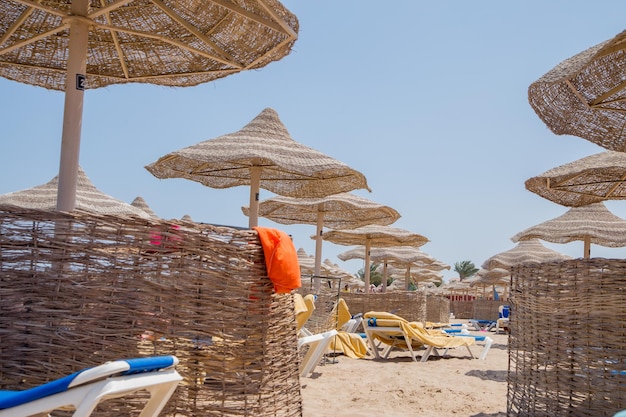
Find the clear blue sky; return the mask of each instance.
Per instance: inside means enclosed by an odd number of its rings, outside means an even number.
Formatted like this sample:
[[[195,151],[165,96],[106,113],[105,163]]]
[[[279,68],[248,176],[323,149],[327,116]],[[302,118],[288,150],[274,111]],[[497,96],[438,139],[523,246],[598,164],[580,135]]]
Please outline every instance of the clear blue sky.
[[[294,139],[338,159],[364,173],[373,192],[358,191],[354,193],[395,208],[402,216],[393,226],[417,232],[431,239],[421,250],[448,264],[471,259],[478,267],[486,258],[516,246],[509,238],[528,227],[563,214],[566,209],[525,190],[524,181],[551,168],[604,150],[578,137],[553,135],[530,108],[527,99],[527,86],[561,61],[626,29],[626,2],[620,1],[446,1],[426,2],[411,0],[384,3],[370,0],[283,0],[283,4],[300,18],[300,35],[290,55],[262,69],[233,75],[209,84],[179,89],[145,85],[120,85],[86,92],[85,97],[80,164],[100,190],[128,202],[141,195],[161,218],[179,218],[186,214],[201,222],[247,226],[247,220],[239,207],[248,204],[248,187],[216,190],[182,179],[157,180],[144,167],[166,153],[240,129],[266,107],[274,108]],[[44,184],[58,173],[64,94],[0,79],[3,151],[0,155],[0,194]],[[294,236],[295,246],[314,254],[314,225],[283,226],[261,218],[260,225],[281,228]],[[363,266],[360,261],[340,262],[335,255],[350,248],[324,242],[323,255],[354,273]],[[547,246],[574,257],[582,257],[582,242]],[[623,257],[626,250],[592,246],[592,256]],[[607,202],[607,208],[626,219],[626,202]],[[261,200],[274,196],[262,189]],[[445,278],[456,275],[447,270]]]

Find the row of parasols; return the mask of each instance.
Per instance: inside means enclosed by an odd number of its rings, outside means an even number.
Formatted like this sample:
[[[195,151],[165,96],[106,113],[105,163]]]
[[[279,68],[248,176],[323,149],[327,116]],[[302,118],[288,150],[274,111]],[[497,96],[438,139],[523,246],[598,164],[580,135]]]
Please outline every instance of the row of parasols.
[[[491,281],[494,285],[508,281],[507,271],[514,265],[527,262],[542,262],[566,259],[570,257],[544,247],[539,240],[561,244],[577,241],[584,241],[584,258],[590,258],[591,243],[608,247],[626,247],[626,221],[611,213],[604,205],[604,201],[626,199],[626,70],[626,30],[612,38],[594,46],[562,62],[529,86],[528,95],[531,107],[552,132],[559,135],[574,135],[590,141],[607,150],[560,166],[525,181],[526,189],[553,202],[571,208],[562,215],[527,229],[512,237],[512,241],[520,241],[518,247],[494,256],[484,262],[477,281],[486,285]]]
[[[174,86],[192,86],[250,69],[258,69],[289,54],[297,38],[298,19],[278,2],[270,6],[254,0],[243,1],[237,6],[212,1],[181,5],[173,3],[166,8],[151,6],[123,7],[127,2],[104,7],[82,0],[72,2],[51,6],[9,1],[2,6],[1,20],[8,29],[0,46],[0,76],[49,89],[65,91],[66,99],[61,157],[55,208],[69,212],[80,205],[78,193],[82,174],[78,162],[83,90],[119,83],[142,82]],[[369,189],[364,176],[342,163],[294,141],[271,108],[266,110],[239,131],[168,154],[146,168],[158,178],[186,178],[217,188],[250,185],[249,227],[256,226],[259,214],[283,224],[317,224],[315,274],[319,274],[321,266],[321,240],[350,245],[360,244],[364,246],[366,284],[369,277],[369,250],[374,247],[404,246],[419,248],[429,240],[419,234],[388,227],[400,216],[395,210],[346,193],[358,189]],[[527,189],[572,209],[552,224],[543,224],[515,236],[520,240],[538,238],[557,243],[585,240],[585,256],[589,257],[589,245],[624,246],[624,234],[619,227],[621,220],[610,214],[602,204],[605,199],[626,199],[624,152],[626,148],[626,98],[624,94],[626,31],[622,33],[561,63],[529,87],[529,102],[538,115],[554,133],[576,135],[603,146],[608,151],[549,171],[526,182]],[[360,210],[347,208],[356,201],[382,214],[368,218]],[[262,203],[258,200],[260,187],[282,196]],[[275,205],[285,201],[299,213],[296,219],[288,212],[282,215]],[[352,213],[349,221],[334,220],[332,205],[339,207],[335,213]],[[99,201],[82,209],[100,210],[112,201]],[[336,230],[321,232],[324,225]],[[558,224],[568,226],[564,235]],[[241,45],[252,45],[248,51]],[[341,202],[342,197],[353,202]]]
[[[304,271],[316,276],[329,275],[343,275],[347,282],[356,283],[335,265],[324,266],[321,261],[321,241],[325,240],[344,245],[362,245],[339,255],[340,260],[365,259],[364,284],[369,289],[370,261],[383,264],[383,287],[387,281],[386,277],[404,275],[404,289],[408,289],[411,282],[443,280],[438,272],[451,267],[419,250],[429,240],[420,234],[388,226],[401,216],[392,208],[344,191],[324,197],[299,197],[278,196],[258,203],[258,186],[280,193],[294,189],[286,186],[291,182],[297,182],[303,191],[314,187],[301,187],[307,181],[320,185],[319,189],[334,190],[341,186],[340,181],[332,179],[330,175],[320,175],[321,169],[330,167],[344,180],[351,175],[355,184],[366,184],[364,176],[340,162],[295,142],[272,109],[266,109],[240,131],[209,140],[167,155],[147,167],[155,175],[162,178],[183,176],[217,188],[229,186],[250,184],[255,161],[263,160],[258,185],[251,187],[251,205],[241,209],[250,219],[250,227],[254,227],[259,215],[282,224],[316,224],[316,252],[312,269]],[[518,247],[491,258],[483,264],[478,283],[495,285],[506,281],[508,275],[491,269],[508,269],[516,263],[562,259],[567,257],[542,246],[537,239],[558,243],[566,243],[576,240],[585,240],[585,255],[589,254],[588,243],[594,243],[610,247],[626,246],[626,222],[609,212],[600,201],[571,209],[562,216],[518,233],[512,240],[519,243]],[[94,186],[82,169],[79,169],[76,203],[78,209],[97,213],[146,217],[157,217],[140,196],[130,205],[102,193]],[[39,209],[54,209],[56,204],[58,176],[46,184],[0,196],[0,203]],[[307,154],[315,155],[308,178],[300,166],[299,178],[279,178],[280,170],[294,171],[291,160],[307,161]],[[584,161],[609,160],[626,167],[626,153],[610,151],[587,158]],[[526,184],[536,183],[553,172],[568,171],[565,165],[531,180]],[[225,182],[224,171],[228,171],[229,183]],[[250,215],[255,201],[256,216]],[[334,229],[323,233],[324,226]],[[311,173],[318,168],[318,175]]]

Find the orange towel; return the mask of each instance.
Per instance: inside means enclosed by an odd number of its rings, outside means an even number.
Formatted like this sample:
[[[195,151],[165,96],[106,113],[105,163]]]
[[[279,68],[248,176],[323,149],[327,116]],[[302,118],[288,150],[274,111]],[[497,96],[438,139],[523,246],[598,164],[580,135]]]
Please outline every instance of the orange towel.
[[[301,288],[300,268],[296,250],[290,237],[285,232],[272,228],[258,227],[254,227],[258,234],[263,248],[268,276],[274,284],[274,289],[276,293],[288,293],[297,288]]]

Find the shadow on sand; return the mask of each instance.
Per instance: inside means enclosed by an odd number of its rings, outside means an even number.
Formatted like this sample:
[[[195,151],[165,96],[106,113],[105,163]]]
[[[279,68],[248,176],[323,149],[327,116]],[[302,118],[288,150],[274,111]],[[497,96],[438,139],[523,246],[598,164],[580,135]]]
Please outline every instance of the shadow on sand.
[[[466,373],[467,376],[471,376],[480,378],[484,380],[491,380],[497,382],[507,382],[507,370],[471,370]]]

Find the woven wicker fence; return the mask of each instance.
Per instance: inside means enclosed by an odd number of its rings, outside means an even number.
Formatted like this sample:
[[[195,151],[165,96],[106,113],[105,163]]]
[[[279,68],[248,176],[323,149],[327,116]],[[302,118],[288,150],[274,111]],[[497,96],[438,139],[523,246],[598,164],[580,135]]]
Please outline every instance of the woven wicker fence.
[[[428,294],[426,297],[426,321],[437,323],[445,323],[449,322],[450,318],[450,300],[445,297],[437,295]]]
[[[181,223],[174,229],[170,223],[96,216],[83,213],[68,214],[19,209],[0,206],[0,389],[22,389],[38,385],[83,368],[116,359],[151,355],[174,354],[181,360],[178,369],[184,379],[163,412],[162,416],[301,416],[302,410],[298,372],[299,364],[292,295],[275,295],[266,273],[262,248],[255,231]],[[137,399],[110,400],[97,416],[136,415]]]
[[[370,311],[384,311],[391,312],[410,321],[417,321],[424,322],[427,318],[427,307],[426,296],[423,292],[417,291],[393,291],[395,292],[369,294],[363,293],[341,293],[341,297],[345,299],[351,314],[364,313]]]
[[[509,366],[507,412],[509,416],[612,416],[619,410],[626,409],[626,304],[624,294],[626,286],[626,260],[596,258],[571,260],[518,266],[512,270],[511,313],[511,332],[509,340]]]
[[[475,317],[473,317],[474,311],[474,301],[466,301],[450,300],[450,311],[454,314],[457,319],[471,319]]]
[[[508,301],[488,300],[472,300],[473,306],[473,312],[471,318],[483,320],[497,320],[499,317],[499,307],[502,305],[508,305]]]

